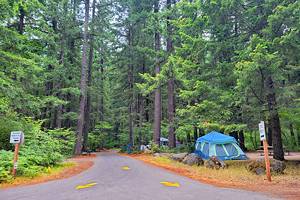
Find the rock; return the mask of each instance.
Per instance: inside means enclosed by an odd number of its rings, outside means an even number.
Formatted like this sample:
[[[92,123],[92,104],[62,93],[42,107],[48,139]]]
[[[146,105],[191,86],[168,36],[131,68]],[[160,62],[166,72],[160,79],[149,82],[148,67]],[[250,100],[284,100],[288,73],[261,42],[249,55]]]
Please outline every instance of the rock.
[[[223,169],[227,167],[224,161],[221,160],[214,156],[213,156],[211,157],[210,158],[210,159],[204,162],[205,167],[214,169],[218,169],[222,168]]]
[[[255,160],[251,161],[247,166],[246,164],[246,169],[249,171],[257,174],[256,171],[258,169],[263,169],[265,172],[265,165],[263,160],[263,162],[259,159],[257,160]]]
[[[284,161],[280,161],[278,160],[272,159],[270,163],[271,171],[272,172],[278,174],[283,174],[285,169],[286,169],[286,165]]]
[[[258,175],[264,174],[265,172],[266,167],[265,166],[265,160],[263,159],[256,159],[258,160],[251,161],[246,167],[247,170],[254,173]],[[286,163],[285,165],[284,161],[274,160],[276,159],[270,159],[270,167],[271,173],[278,174],[283,174],[286,167]],[[263,168],[263,173],[261,172],[262,170]]]
[[[258,175],[264,175],[265,173],[265,169],[263,167],[259,167],[255,169],[255,173]]]
[[[187,153],[180,153],[178,154],[173,154],[170,158],[173,160],[180,162],[182,162],[184,158],[189,154]]]
[[[169,158],[173,155],[170,153],[161,153],[160,155],[161,157],[165,157]]]
[[[201,157],[200,157],[194,153],[190,153],[192,154],[189,154],[184,158],[182,162],[185,164],[190,165],[190,166],[195,165],[200,166],[198,165],[203,165],[204,162]]]
[[[165,157],[170,158],[172,154],[168,153],[154,153],[153,156],[156,157]]]

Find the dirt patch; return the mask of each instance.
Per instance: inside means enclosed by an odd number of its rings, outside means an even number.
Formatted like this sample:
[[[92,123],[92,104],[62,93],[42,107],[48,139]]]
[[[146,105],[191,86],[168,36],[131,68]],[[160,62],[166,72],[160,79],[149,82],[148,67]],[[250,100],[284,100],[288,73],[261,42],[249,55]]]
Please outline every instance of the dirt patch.
[[[180,175],[188,177],[201,182],[214,185],[220,187],[245,189],[246,190],[264,193],[270,196],[293,200],[300,200],[300,177],[298,172],[294,173],[288,171],[286,175],[274,176],[272,183],[268,182],[264,176],[260,176],[248,174],[244,168],[239,166],[239,168],[232,166],[233,169],[227,169],[223,170],[219,170],[207,169],[203,167],[190,166],[184,165],[180,163],[172,161],[166,158],[156,158],[150,155],[140,154],[135,155],[128,155],[131,157],[142,161],[148,164],[156,166],[173,172]],[[235,167],[238,171],[235,173]]]
[[[62,179],[71,177],[80,173],[90,168],[94,164],[93,160],[94,156],[81,156],[73,158],[67,160],[62,166],[48,173],[43,174],[33,178],[29,178],[19,177],[15,179],[12,183],[8,183],[0,184],[1,189],[14,187],[18,186],[31,185],[37,184],[54,180]]]

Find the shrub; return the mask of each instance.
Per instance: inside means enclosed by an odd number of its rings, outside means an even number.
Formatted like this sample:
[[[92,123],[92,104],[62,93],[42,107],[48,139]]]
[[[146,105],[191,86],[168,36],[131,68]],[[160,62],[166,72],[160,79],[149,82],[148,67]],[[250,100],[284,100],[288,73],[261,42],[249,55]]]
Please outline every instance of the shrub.
[[[162,151],[158,145],[152,141],[150,142],[151,152],[154,153],[160,153]]]
[[[75,138],[75,134],[71,131],[67,129],[59,129],[42,131],[41,126],[42,122],[38,121],[33,121],[28,118],[27,119],[23,119],[21,128],[17,130],[23,130],[25,134],[25,142],[20,148],[17,175],[20,176],[33,177],[40,173],[45,171],[46,168],[57,165],[66,157],[71,155],[73,149]],[[8,150],[0,150],[0,182],[7,182],[13,179],[11,173],[13,165],[12,161],[13,159],[13,152]]]

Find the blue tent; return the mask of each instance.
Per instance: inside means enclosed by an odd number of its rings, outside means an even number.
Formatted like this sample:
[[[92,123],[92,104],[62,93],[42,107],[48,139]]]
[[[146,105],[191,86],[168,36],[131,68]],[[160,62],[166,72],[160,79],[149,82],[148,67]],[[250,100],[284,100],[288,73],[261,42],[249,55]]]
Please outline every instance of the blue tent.
[[[238,145],[238,144],[235,138],[215,131],[213,131],[197,139],[195,149],[195,153],[197,154],[204,159],[208,159],[212,156],[215,156],[222,160],[243,160],[247,159],[246,155],[245,154]]]

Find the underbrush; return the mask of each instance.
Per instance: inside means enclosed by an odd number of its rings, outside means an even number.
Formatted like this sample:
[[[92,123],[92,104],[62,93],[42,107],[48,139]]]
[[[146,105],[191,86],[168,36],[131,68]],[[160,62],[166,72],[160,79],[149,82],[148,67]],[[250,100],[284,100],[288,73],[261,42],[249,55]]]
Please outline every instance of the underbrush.
[[[75,137],[73,132],[69,130],[64,129],[48,130],[42,130],[40,121],[32,121],[31,119],[27,119],[20,122],[16,128],[12,127],[10,131],[13,130],[22,130],[25,134],[25,143],[20,146],[19,158],[18,161],[17,176],[27,177],[31,178],[48,171],[52,168],[57,166],[67,157],[71,155],[74,144]],[[13,146],[12,145],[3,150],[0,151],[0,183],[11,182],[13,179],[11,172],[13,167],[13,150],[12,152]]]

